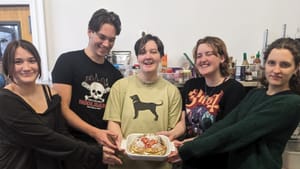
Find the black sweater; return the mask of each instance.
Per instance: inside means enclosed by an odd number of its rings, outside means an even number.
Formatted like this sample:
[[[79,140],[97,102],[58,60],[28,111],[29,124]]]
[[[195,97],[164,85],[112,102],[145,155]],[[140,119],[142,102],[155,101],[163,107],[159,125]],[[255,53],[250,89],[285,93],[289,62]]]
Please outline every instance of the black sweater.
[[[48,103],[48,109],[42,114],[37,114],[30,105],[25,102],[22,98],[6,89],[1,89],[0,92],[0,169],[62,169],[61,160],[73,160],[87,162],[87,160],[91,166],[94,163],[102,161],[102,147],[89,145],[75,140],[67,135],[63,117],[62,117],[60,104],[61,98],[57,95],[52,96],[50,101]]]

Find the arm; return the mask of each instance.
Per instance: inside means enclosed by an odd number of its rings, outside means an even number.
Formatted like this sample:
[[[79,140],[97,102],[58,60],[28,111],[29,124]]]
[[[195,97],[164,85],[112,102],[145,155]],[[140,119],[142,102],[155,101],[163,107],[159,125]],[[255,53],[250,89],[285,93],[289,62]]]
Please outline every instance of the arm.
[[[69,125],[87,134],[92,137],[99,143],[103,145],[106,145],[113,148],[117,148],[115,145],[110,142],[109,137],[110,135],[114,136],[115,134],[114,132],[106,130],[102,130],[95,127],[89,124],[80,118],[75,112],[71,110],[69,106],[71,98],[71,93],[72,89],[71,85],[64,84],[54,83],[53,88],[58,92],[62,99],[61,101],[62,111],[63,115],[67,121]]]
[[[45,122],[40,119],[38,115],[35,114],[29,106],[22,101],[19,97],[11,96],[0,96],[0,114],[1,112],[0,121],[0,127],[1,133],[5,133],[5,139],[15,145],[24,147],[35,150],[44,154],[60,159],[64,159],[66,158],[76,160],[87,161],[91,159],[98,160],[100,161],[102,157],[102,146],[96,146],[88,145],[82,142],[72,139],[49,128]]]
[[[172,129],[168,131],[162,131],[155,133],[157,134],[168,136],[171,141],[179,137],[184,133],[186,128],[185,121],[185,111],[182,111],[180,120],[173,129]]]
[[[246,113],[242,113],[245,107],[240,105],[236,108],[242,108],[239,110],[235,109],[221,121],[217,123],[209,129],[202,135],[194,139],[193,141],[185,143],[179,150],[180,156],[182,159],[187,160],[195,156],[199,157],[203,155],[212,154],[231,151],[248,145],[255,142],[259,139],[268,135],[269,138],[271,133],[278,133],[275,135],[282,135],[281,137],[288,139],[289,132],[293,130],[291,125],[297,125],[300,116],[297,110],[300,106],[299,99],[294,99],[298,102],[292,102],[284,101],[280,98],[275,101],[274,100],[266,101],[258,107],[257,106]],[[238,121],[234,123],[230,123],[236,116],[240,116]]]

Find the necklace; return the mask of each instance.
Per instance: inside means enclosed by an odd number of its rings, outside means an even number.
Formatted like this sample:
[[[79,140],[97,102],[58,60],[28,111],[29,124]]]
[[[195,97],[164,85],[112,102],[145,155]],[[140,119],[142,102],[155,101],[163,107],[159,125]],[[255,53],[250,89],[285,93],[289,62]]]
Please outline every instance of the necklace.
[[[218,86],[219,86],[225,82],[227,78],[226,76],[220,84],[217,83],[216,87],[215,85],[208,93],[208,88],[207,90],[208,87],[206,83],[206,81],[204,87],[205,92],[204,90],[205,94],[205,100],[206,100],[214,93]]]

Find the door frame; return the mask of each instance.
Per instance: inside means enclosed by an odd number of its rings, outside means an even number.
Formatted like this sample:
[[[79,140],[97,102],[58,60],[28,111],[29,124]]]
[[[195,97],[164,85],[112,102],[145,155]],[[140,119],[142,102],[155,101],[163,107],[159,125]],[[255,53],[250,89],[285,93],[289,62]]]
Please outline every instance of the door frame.
[[[32,42],[38,50],[41,57],[42,75],[40,81],[42,83],[50,83],[48,65],[47,49],[46,38],[45,29],[44,12],[44,8],[43,3],[44,5],[44,0],[0,0],[0,5],[28,5],[29,7],[30,13],[30,17],[32,37]]]

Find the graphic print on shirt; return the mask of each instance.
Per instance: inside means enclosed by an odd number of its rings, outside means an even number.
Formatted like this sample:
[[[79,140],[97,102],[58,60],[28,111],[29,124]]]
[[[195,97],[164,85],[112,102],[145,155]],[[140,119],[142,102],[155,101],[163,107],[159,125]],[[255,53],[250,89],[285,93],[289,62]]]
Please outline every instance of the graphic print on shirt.
[[[133,95],[129,97],[132,99],[132,100],[134,108],[134,115],[133,119],[134,119],[138,118],[139,114],[140,111],[147,110],[149,110],[145,112],[145,113],[149,111],[155,116],[154,120],[157,121],[159,116],[158,115],[157,110],[156,112],[156,107],[159,106],[163,105],[163,101],[160,101],[162,102],[158,104],[149,102],[148,103],[146,102],[142,102],[139,97],[138,95]]]
[[[79,104],[84,105],[89,108],[94,109],[100,109],[105,108],[105,106],[106,96],[110,90],[110,88],[108,85],[107,80],[108,82],[107,78],[92,78],[92,80],[96,80],[95,81],[91,81],[91,78],[90,75],[88,79],[87,77],[85,82],[84,80],[81,84],[81,86],[85,88],[87,92],[86,93],[84,96],[84,98],[79,100]],[[94,76],[97,77],[97,76],[98,75]]]
[[[219,103],[224,93],[222,90],[218,93],[216,93],[209,97],[204,94],[203,90],[194,89],[188,93],[188,100],[186,106],[187,128],[187,132],[189,137],[193,137],[201,134],[213,124],[220,109]]]

